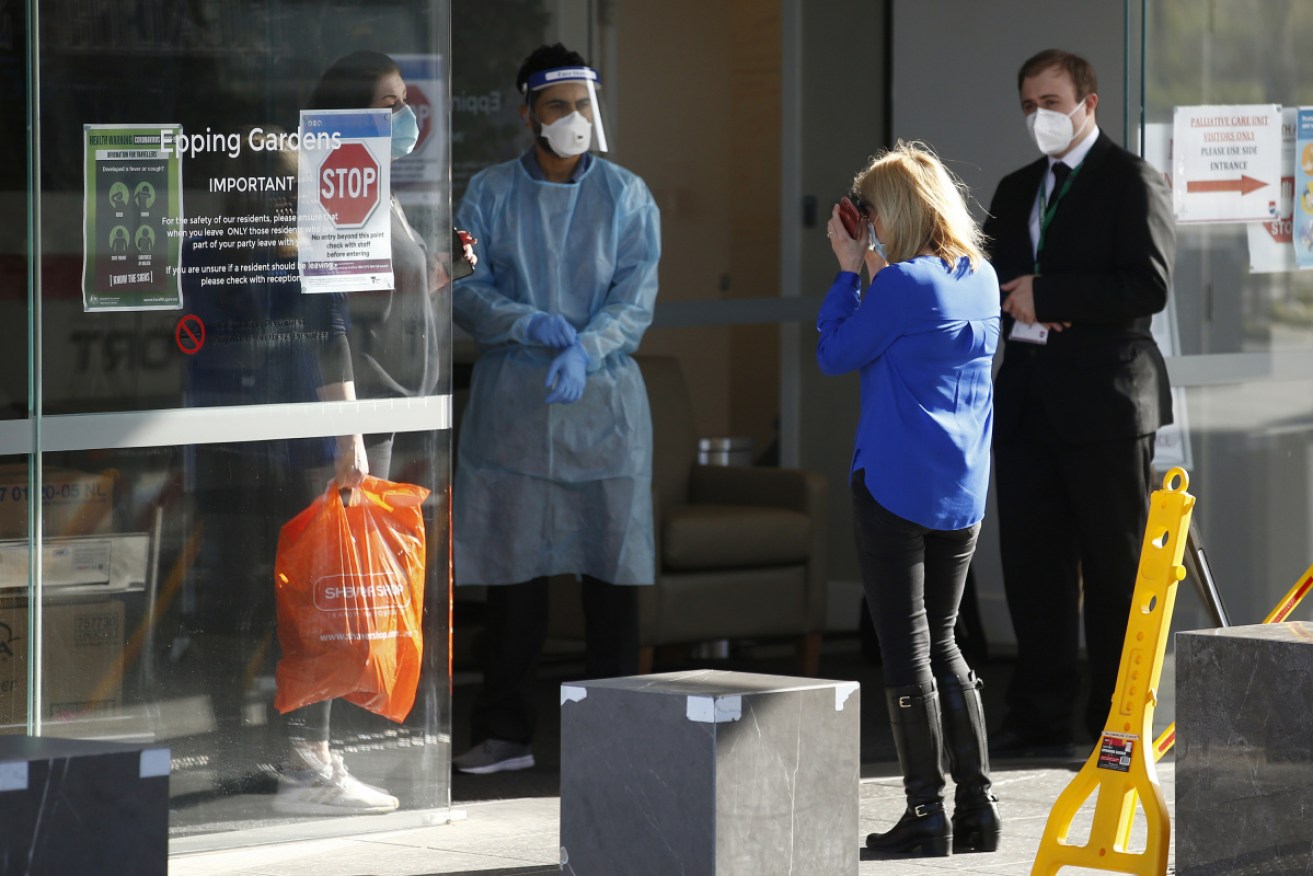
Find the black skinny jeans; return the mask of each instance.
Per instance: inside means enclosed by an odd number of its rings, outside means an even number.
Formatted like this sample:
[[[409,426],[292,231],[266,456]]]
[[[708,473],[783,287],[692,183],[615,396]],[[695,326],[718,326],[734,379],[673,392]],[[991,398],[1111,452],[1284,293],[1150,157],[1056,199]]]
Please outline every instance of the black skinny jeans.
[[[955,641],[954,628],[969,566],[981,524],[958,530],[932,530],[897,516],[874,500],[864,484],[864,469],[852,475],[855,535],[865,594],[880,644],[886,688],[929,684],[934,678],[952,676],[965,680],[971,672]]]

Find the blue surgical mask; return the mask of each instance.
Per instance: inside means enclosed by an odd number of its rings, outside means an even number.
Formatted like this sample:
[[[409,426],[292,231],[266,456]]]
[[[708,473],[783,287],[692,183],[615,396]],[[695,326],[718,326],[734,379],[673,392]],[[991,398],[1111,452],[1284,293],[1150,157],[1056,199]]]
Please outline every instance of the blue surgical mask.
[[[419,138],[419,128],[417,119],[414,112],[408,105],[392,115],[391,155],[392,159],[396,160],[409,154],[414,148]]]
[[[868,221],[867,225],[868,229],[868,249],[875,251],[883,260],[888,261],[884,245],[879,239],[872,223]]]

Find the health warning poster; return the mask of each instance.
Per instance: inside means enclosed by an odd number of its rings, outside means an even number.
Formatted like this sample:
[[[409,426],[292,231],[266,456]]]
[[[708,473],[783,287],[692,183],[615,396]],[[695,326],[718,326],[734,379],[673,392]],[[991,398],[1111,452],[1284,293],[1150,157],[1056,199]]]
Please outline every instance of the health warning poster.
[[[1292,210],[1294,246],[1297,264],[1302,269],[1313,268],[1313,107],[1300,107],[1296,114],[1295,153],[1293,199],[1295,205]]]
[[[134,125],[84,125],[84,234],[83,305],[85,311],[130,311],[180,309],[183,305],[179,273],[181,243],[177,236],[166,233],[179,222],[182,214],[181,164],[177,154],[163,151],[161,137],[175,137],[182,130],[178,124],[142,124]]]
[[[391,259],[390,216],[391,110],[386,109],[302,111],[300,119],[301,149],[299,167],[298,208],[299,268],[303,293],[345,292],[391,289],[394,284]]]
[[[1246,224],[1251,273],[1289,272],[1298,269],[1293,242],[1293,201],[1295,162],[1295,133],[1298,109],[1294,107],[1282,107],[1282,147],[1279,196],[1276,216],[1270,220]]]

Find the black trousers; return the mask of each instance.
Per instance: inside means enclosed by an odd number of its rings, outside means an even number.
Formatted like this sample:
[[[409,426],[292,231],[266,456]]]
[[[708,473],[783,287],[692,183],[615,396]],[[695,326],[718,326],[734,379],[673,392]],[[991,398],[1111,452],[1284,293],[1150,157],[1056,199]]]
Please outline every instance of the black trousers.
[[[1060,440],[1045,416],[1032,408],[1016,433],[995,445],[996,481],[1005,590],[1018,647],[1018,663],[1008,691],[1005,727],[1025,738],[1055,742],[1069,742],[1080,683],[1078,661],[1079,629],[1082,613],[1091,687],[1082,722],[1093,738],[1103,730],[1115,687],[1148,513],[1154,436],[1076,445]]]
[[[858,470],[851,481],[855,534],[866,599],[879,640],[886,688],[930,683],[936,677],[955,676],[964,681],[971,672],[956,643],[954,629],[969,567],[981,526],[977,524],[961,530],[933,530],[899,517],[875,501],[864,484],[864,471]]]
[[[484,637],[484,682],[472,710],[472,740],[476,743],[491,738],[524,744],[531,742],[536,724],[534,682],[547,631],[549,592],[546,577],[519,584],[487,587],[487,619]],[[638,595],[636,586],[611,584],[583,575],[582,598],[586,629],[586,676],[592,679],[638,674]]]

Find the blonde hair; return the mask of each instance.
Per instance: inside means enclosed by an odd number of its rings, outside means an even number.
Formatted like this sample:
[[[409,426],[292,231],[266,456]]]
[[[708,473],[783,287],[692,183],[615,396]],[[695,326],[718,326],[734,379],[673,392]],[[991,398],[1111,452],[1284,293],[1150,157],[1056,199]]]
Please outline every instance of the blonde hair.
[[[884,231],[883,243],[889,263],[903,261],[925,253],[938,256],[953,270],[964,256],[972,271],[984,260],[983,237],[966,204],[965,185],[955,178],[925,143],[899,141],[895,146],[876,155],[854,179],[854,188],[881,219]]]

